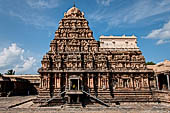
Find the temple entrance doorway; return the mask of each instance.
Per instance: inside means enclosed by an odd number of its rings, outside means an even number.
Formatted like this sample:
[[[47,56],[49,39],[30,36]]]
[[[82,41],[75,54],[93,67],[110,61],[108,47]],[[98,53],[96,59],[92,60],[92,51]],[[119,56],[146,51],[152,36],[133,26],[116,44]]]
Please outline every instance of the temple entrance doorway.
[[[78,78],[70,78],[69,86],[69,90],[80,90],[80,79]]]
[[[158,75],[159,89],[160,90],[164,90],[168,89],[167,76],[163,74],[159,74],[161,75]]]
[[[78,83],[78,79],[71,79],[70,82],[71,80],[71,84],[70,89],[73,90],[78,90],[79,84]]]
[[[68,103],[71,104],[80,104],[81,102],[81,95],[83,95],[83,92],[81,90],[81,78],[79,76],[75,75],[71,75],[69,78],[69,89],[66,93],[68,96]]]

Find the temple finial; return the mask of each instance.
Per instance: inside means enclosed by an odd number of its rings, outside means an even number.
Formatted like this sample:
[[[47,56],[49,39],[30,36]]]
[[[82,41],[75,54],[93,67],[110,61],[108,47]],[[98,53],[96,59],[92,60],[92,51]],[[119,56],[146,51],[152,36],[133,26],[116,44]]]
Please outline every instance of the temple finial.
[[[74,0],[73,7],[75,7],[75,2]]]

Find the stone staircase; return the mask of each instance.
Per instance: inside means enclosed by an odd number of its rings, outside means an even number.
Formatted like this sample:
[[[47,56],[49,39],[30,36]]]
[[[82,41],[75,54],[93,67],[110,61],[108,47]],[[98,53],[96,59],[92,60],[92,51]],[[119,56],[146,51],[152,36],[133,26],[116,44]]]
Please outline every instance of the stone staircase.
[[[82,104],[80,103],[75,103],[73,104],[65,104],[64,107],[69,108],[82,108]]]
[[[50,106],[61,105],[65,104],[65,99],[62,97],[60,96],[66,92],[67,91],[64,91],[60,93],[59,92],[57,96],[50,98],[52,97],[46,96],[47,97],[43,96],[39,96],[35,99],[32,101],[35,103],[39,103],[41,107],[42,106]]]
[[[105,103],[109,103],[124,102],[159,102],[159,99],[155,96],[154,96],[152,91],[115,91],[112,93],[112,97],[111,97],[109,92],[106,92],[102,94],[101,92],[98,97],[98,98],[105,102]]]
[[[86,94],[92,98],[93,99],[105,106],[107,107],[111,107],[110,106],[100,99],[94,96],[87,92],[83,90],[81,91]]]

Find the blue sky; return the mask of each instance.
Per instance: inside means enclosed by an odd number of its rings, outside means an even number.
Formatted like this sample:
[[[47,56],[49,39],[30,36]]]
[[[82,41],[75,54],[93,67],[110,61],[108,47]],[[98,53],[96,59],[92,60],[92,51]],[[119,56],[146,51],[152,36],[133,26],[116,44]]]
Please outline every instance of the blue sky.
[[[74,0],[0,0],[0,72],[3,73],[10,69],[15,69],[17,74],[36,74],[39,67],[41,67],[41,60],[43,56],[49,49],[50,41],[54,38],[54,34],[58,26],[59,21],[63,18],[64,13],[73,6]],[[143,53],[147,61],[152,61],[157,63],[166,59],[170,60],[170,0],[76,0],[76,7],[85,13],[85,18],[89,21],[89,25],[94,34],[95,39],[98,40],[100,35],[136,35],[138,38],[138,45]]]

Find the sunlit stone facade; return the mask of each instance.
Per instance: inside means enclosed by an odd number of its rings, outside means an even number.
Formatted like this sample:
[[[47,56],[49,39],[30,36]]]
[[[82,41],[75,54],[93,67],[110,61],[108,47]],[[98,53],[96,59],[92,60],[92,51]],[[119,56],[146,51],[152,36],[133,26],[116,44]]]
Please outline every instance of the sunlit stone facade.
[[[100,49],[106,51],[104,50],[119,51],[139,51],[139,47],[137,47],[137,37],[133,35],[132,36],[128,36],[122,35],[124,36],[100,36]]]
[[[148,101],[152,96],[150,92],[154,86],[153,74],[153,70],[148,70],[145,64],[145,59],[140,50],[137,46],[137,41],[135,36],[101,36],[99,42],[94,39],[92,30],[89,28],[88,23],[84,16],[84,13],[74,6],[65,13],[64,12],[64,16],[59,23],[59,26],[55,33],[55,37],[50,44],[50,49],[44,56],[42,60],[42,67],[38,71],[41,76],[41,82],[40,87],[38,100],[42,103],[43,99],[53,98],[57,104],[58,103],[62,104],[67,103],[71,104],[76,103],[81,103],[84,105],[90,103],[95,103],[90,99],[92,98],[98,102],[102,103],[122,101]]]

